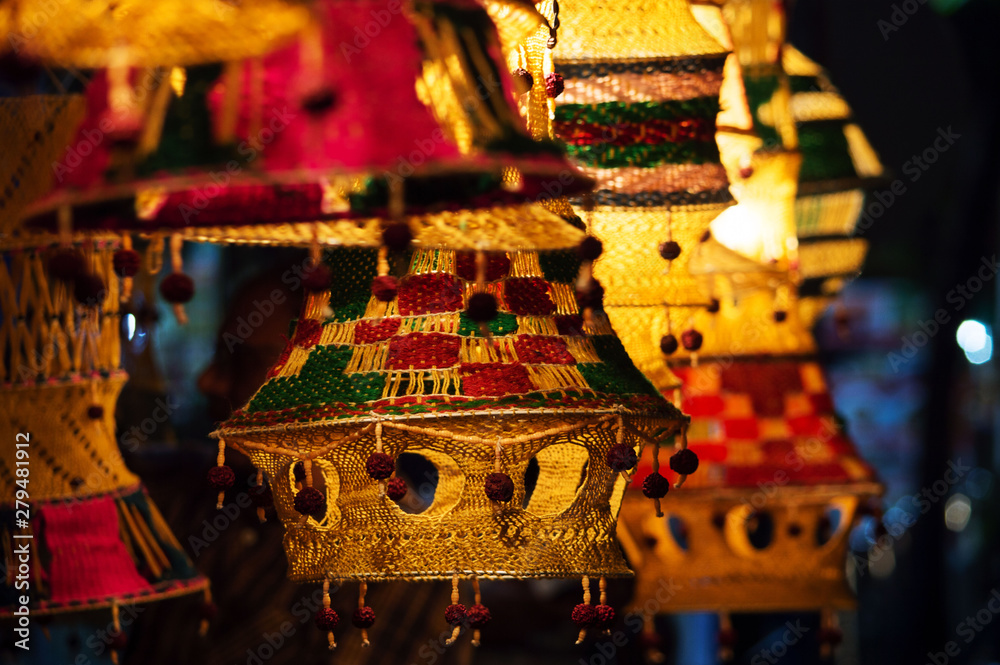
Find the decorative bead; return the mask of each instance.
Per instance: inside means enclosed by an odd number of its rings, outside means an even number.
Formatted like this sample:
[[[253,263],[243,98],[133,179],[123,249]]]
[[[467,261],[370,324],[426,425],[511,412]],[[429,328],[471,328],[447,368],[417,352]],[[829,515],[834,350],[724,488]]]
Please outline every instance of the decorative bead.
[[[615,619],[615,611],[613,607],[605,604],[599,604],[595,606],[596,621],[595,621],[596,625],[601,628],[609,628]]]
[[[293,477],[295,481],[300,483],[305,481],[305,468],[303,462],[300,461],[293,465]]]
[[[175,272],[166,277],[160,284],[159,289],[161,294],[166,301],[172,304],[181,304],[186,303],[191,300],[195,291],[194,281],[187,275],[183,273]]]
[[[384,302],[390,302],[396,298],[398,291],[398,282],[396,278],[392,276],[384,275],[374,278],[371,287],[372,293],[377,300]]]
[[[728,648],[734,647],[737,641],[737,636],[735,630],[731,629],[723,629],[719,631],[718,640],[720,646]]]
[[[571,614],[571,618],[574,623],[582,628],[585,628],[594,625],[597,620],[597,613],[593,605],[580,603],[574,607]]]
[[[797,523],[793,523],[788,525],[787,532],[790,537],[798,537],[802,532],[802,527]]]
[[[106,134],[112,146],[127,147],[137,144],[143,129],[142,116],[135,110],[128,109],[117,111],[108,108],[102,115],[99,123],[102,128],[110,124],[111,129]]]
[[[714,314],[720,312],[720,301],[714,297],[706,307],[706,312]]]
[[[821,644],[827,644],[833,646],[840,644],[843,638],[843,633],[840,628],[832,627],[828,627],[824,628],[821,628],[818,635],[818,638]]]
[[[486,495],[491,501],[504,502],[508,502],[512,499],[514,491],[514,485],[510,476],[505,473],[499,472],[489,474],[486,478],[484,486]]]
[[[382,235],[382,241],[385,246],[392,251],[399,252],[404,251],[408,249],[413,239],[412,232],[407,224],[400,222],[388,224],[384,229]]]
[[[545,79],[546,93],[549,98],[556,98],[563,93],[565,85],[564,82],[564,77],[560,74],[554,72],[547,75]]]
[[[658,472],[652,472],[644,480],[642,486],[642,491],[645,496],[649,498],[659,499],[667,495],[670,487],[670,483],[663,475]]]
[[[236,478],[235,472],[228,466],[222,465],[212,467],[208,472],[207,477],[210,484],[214,489],[221,491],[231,488],[234,485]]]
[[[251,501],[255,507],[267,509],[273,507],[273,493],[268,485],[250,487],[251,488],[249,493]]]
[[[369,476],[376,480],[383,480],[390,477],[395,469],[395,461],[391,456],[385,453],[374,452],[369,455],[366,461],[366,470]]]
[[[462,604],[450,604],[445,611],[445,620],[449,625],[456,626],[463,624],[467,617],[467,612],[466,607]]]
[[[134,277],[139,271],[141,263],[140,255],[137,251],[129,249],[119,249],[113,255],[113,268],[115,273],[120,277]]]
[[[99,276],[92,274],[81,274],[74,280],[73,297],[79,303],[86,306],[98,306],[103,302],[107,294],[107,290],[103,280]]]
[[[593,236],[588,236],[577,246],[577,253],[580,259],[586,261],[594,261],[602,255],[603,247],[602,241]]]
[[[72,249],[61,249],[51,256],[47,265],[49,272],[55,279],[66,282],[74,280],[76,277],[86,272],[86,262],[84,257],[79,251]]]
[[[774,321],[778,323],[783,323],[787,318],[787,312],[782,310],[776,310],[773,314]]]
[[[533,77],[530,72],[523,68],[517,68],[512,74],[514,79],[515,87],[517,94],[522,95],[530,91],[534,84]]]
[[[330,608],[320,608],[315,615],[315,624],[319,629],[328,631],[331,630],[339,624],[339,616],[336,611]]]
[[[674,241],[667,241],[660,244],[659,248],[659,252],[662,258],[666,260],[673,260],[679,257],[681,250],[680,245]]]
[[[325,512],[326,508],[326,500],[323,494],[315,488],[311,487],[305,487],[295,495],[294,502],[294,509],[298,512],[304,515],[314,515]]]
[[[386,489],[386,493],[389,498],[394,501],[399,501],[407,494],[407,487],[405,481],[402,479],[397,477],[389,480]]]
[[[683,332],[681,336],[681,342],[683,346],[687,351],[694,352],[699,350],[703,343],[703,337],[701,333],[694,329],[690,329]]]
[[[302,96],[300,104],[302,109],[311,115],[319,115],[324,114],[332,109],[337,101],[337,95],[331,87],[327,86],[322,86]]]
[[[660,341],[660,349],[663,354],[670,355],[676,352],[679,346],[677,338],[673,334],[669,334],[662,337]]]
[[[109,634],[111,640],[109,646],[113,651],[124,651],[127,647],[127,638],[124,629],[120,628],[118,634]]]
[[[744,166],[739,169],[739,174],[741,178],[746,179],[752,176],[754,172],[753,166]]]
[[[626,471],[636,466],[638,460],[637,455],[634,449],[626,444],[614,444],[609,450],[606,456],[606,461],[609,467],[616,472],[621,472]]]
[[[670,469],[679,474],[686,475],[693,474],[697,469],[699,465],[699,460],[696,453],[689,448],[678,451],[671,456],[669,463]]]
[[[104,408],[100,405],[90,405],[87,410],[87,417],[93,420],[97,420],[102,418],[104,414]]]
[[[577,289],[575,294],[578,305],[581,309],[585,309],[590,308],[594,310],[601,310],[603,306],[604,289],[596,279],[591,279],[587,287],[583,289]]]
[[[332,274],[330,269],[325,264],[319,263],[308,270],[303,277],[303,285],[306,291],[312,293],[321,293],[329,290],[332,280]]]
[[[210,621],[214,620],[218,613],[218,608],[216,604],[212,602],[206,602],[201,605],[200,611],[201,617],[204,620]]]
[[[498,309],[498,305],[495,297],[489,293],[482,292],[473,294],[468,301],[467,314],[472,321],[478,323],[488,323],[497,317]]]
[[[710,230],[706,230],[702,235],[700,238],[700,242],[704,243],[711,239],[712,235]]]
[[[472,628],[482,628],[490,622],[491,618],[491,612],[487,607],[481,604],[476,604],[468,608],[467,612],[467,616],[469,623]]]
[[[374,624],[376,617],[374,609],[369,606],[358,607],[353,613],[352,618],[352,624],[357,628],[369,628]]]

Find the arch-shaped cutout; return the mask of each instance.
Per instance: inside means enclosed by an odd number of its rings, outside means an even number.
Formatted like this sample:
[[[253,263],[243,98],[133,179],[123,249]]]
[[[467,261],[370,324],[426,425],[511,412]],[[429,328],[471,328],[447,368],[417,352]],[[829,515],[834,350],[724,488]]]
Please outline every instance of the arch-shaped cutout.
[[[775,527],[774,520],[770,513],[766,511],[754,511],[749,514],[744,523],[748,541],[752,547],[758,550],[764,550],[770,545],[773,540]]]
[[[761,556],[773,541],[774,531],[774,521],[770,514],[765,511],[755,511],[749,504],[742,504],[730,508],[727,512],[725,518],[724,534],[726,542],[735,553],[745,557]]]
[[[326,509],[325,514],[318,516],[309,516],[306,522],[309,526],[321,528],[330,527],[340,519],[340,511],[336,504],[339,493],[339,475],[332,463],[318,458],[311,461],[312,477],[312,487],[323,493],[326,499]],[[286,477],[291,489],[291,495],[294,499],[295,494],[307,485],[303,476],[304,472],[304,465],[300,467],[301,461],[287,465]]]
[[[844,512],[843,507],[834,502],[830,502],[825,508],[822,516],[817,520],[815,534],[816,545],[821,547],[827,544],[841,528],[844,523]]]
[[[529,498],[525,504],[525,510],[539,516],[560,514],[571,506],[586,482],[588,473],[589,452],[585,447],[570,443],[558,443],[543,448],[534,457],[538,465],[538,476]],[[577,478],[577,484],[565,482],[571,478]]]
[[[409,448],[397,456],[397,475],[407,481],[408,492],[399,505],[400,510],[414,517],[432,517],[444,514],[453,509],[460,499],[465,483],[465,476],[456,462],[450,457],[442,452],[423,448]]]
[[[688,537],[689,531],[686,524],[681,518],[674,514],[669,514],[666,518],[669,532],[673,540],[681,550],[686,552],[689,548]]]
[[[529,461],[524,474],[524,497],[522,503],[522,509],[527,509],[532,495],[537,484],[540,469],[538,461],[536,457],[532,457]]]

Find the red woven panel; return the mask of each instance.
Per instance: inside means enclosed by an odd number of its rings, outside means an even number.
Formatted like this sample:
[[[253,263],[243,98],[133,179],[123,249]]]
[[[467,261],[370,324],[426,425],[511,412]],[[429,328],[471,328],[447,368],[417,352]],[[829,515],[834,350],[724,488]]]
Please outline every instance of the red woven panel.
[[[401,280],[398,289],[398,308],[402,315],[413,315],[459,311],[463,308],[462,285],[454,275],[442,273],[427,274],[409,275]]]
[[[761,446],[764,457],[764,464],[782,465],[794,462],[796,458],[794,454],[788,455],[794,451],[794,445],[791,441],[783,440],[778,441],[765,441]]]
[[[386,318],[374,322],[370,321],[361,321],[356,324],[354,334],[354,344],[369,344],[385,340],[395,335],[399,328],[401,323],[400,318]]]
[[[520,364],[480,363],[466,363],[461,366],[462,381],[461,386],[463,395],[480,397],[487,396],[503,396],[513,394],[521,394],[532,392],[534,388],[529,378],[526,368]]]
[[[824,419],[817,416],[803,416],[805,417],[787,418],[786,421],[795,437],[817,437],[823,439],[832,437],[835,433],[832,423],[829,419]]]
[[[42,524],[42,539],[50,558],[47,574],[52,602],[63,603],[74,601],[85,602],[95,599],[132,594],[151,589],[149,583],[137,573],[135,564],[129,556],[119,535],[119,522],[115,502],[112,498],[105,497],[66,504],[51,504],[39,506],[37,510]]]
[[[559,315],[554,318],[559,334],[566,336],[584,336],[584,331],[583,327],[584,323],[582,317],[578,315]]]
[[[575,360],[568,350],[565,341],[557,337],[535,336],[524,336],[516,339],[514,345],[517,356],[522,363],[537,364],[576,364]]]
[[[556,308],[548,292],[548,285],[542,278],[510,278],[504,282],[504,292],[508,310],[517,315],[527,315],[542,316],[549,315],[555,312]]]
[[[457,336],[438,333],[412,333],[404,337],[395,338],[390,343],[385,368],[398,370],[452,367],[458,364],[459,351],[461,342]]]
[[[296,326],[294,341],[294,345],[300,347],[307,349],[317,344],[322,334],[322,324],[318,321],[314,319],[300,319]]]
[[[488,253],[485,279],[490,282],[502,279],[509,274],[510,261],[506,253]],[[456,257],[456,273],[463,279],[473,282],[477,279],[476,269],[475,252],[457,252]]]
[[[812,405],[815,414],[819,415],[826,414],[832,414],[834,409],[830,393],[809,394],[808,397]]]
[[[723,423],[726,438],[731,439],[756,439],[759,433],[757,420],[753,418],[742,418],[740,419],[725,419]]]
[[[685,398],[682,402],[682,411],[687,414],[693,417],[703,417],[719,415],[723,412],[724,406],[724,401],[720,396],[714,395],[699,395]]]
[[[756,413],[758,417],[779,417],[784,415],[784,394],[804,392],[797,364],[793,363],[735,363],[721,372],[721,388],[723,392],[749,393]]]

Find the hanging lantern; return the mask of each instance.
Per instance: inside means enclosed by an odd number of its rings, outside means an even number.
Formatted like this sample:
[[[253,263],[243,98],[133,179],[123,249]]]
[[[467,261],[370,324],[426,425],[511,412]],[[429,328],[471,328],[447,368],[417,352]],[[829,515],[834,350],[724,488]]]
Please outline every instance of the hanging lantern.
[[[93,237],[82,244],[7,237],[3,242],[3,260],[0,264],[0,308],[5,313],[0,328],[3,351],[0,367],[0,422],[14,440],[0,451],[0,504],[0,529],[9,573],[0,589],[0,617],[29,612],[33,616],[101,609],[112,611],[111,648],[113,659],[125,644],[117,613],[120,605],[149,602],[200,592],[208,599],[208,582],[197,573],[138,479],[124,465],[114,435],[114,406],[127,376],[120,368],[118,296],[112,265],[113,240]]]
[[[592,202],[583,202],[590,231],[605,243],[604,253],[594,266],[594,274],[607,289],[607,313],[638,367],[662,390],[678,386],[666,367],[661,349],[687,347],[680,338],[687,332],[689,341],[709,335],[715,296],[708,282],[689,273],[688,262],[699,253],[711,221],[732,203],[728,180],[714,136],[727,51],[694,20],[687,0],[666,2],[643,1],[629,4],[582,2],[564,4],[560,16],[559,42],[554,52],[556,74],[560,74],[565,90],[556,101],[555,131],[567,144],[569,153],[598,183]]]
[[[867,241],[853,234],[864,205],[866,192],[883,173],[882,165],[860,128],[853,120],[851,109],[819,66],[791,45],[786,45],[782,54],[782,64],[791,81],[791,113],[797,127],[802,157],[795,210],[801,283],[799,306],[805,324],[808,328],[834,299],[846,283],[858,273],[867,251]]]
[[[376,251],[344,248],[328,252],[325,263],[336,273],[332,290],[309,297],[290,343],[262,388],[215,433],[227,445],[246,454],[268,477],[283,524],[291,580],[302,581],[454,580],[453,600],[443,619],[457,635],[462,624],[479,628],[489,613],[478,602],[469,609],[458,580],[564,577],[584,579],[585,601],[572,613],[581,628],[598,626],[598,606],[591,604],[589,579],[629,575],[614,538],[616,510],[642,443],[683,427],[684,420],[632,365],[604,317],[596,313],[585,323],[573,284],[580,261],[571,253],[501,252],[483,255],[416,249],[405,263],[394,298],[381,299],[368,291],[379,261]],[[419,514],[407,514],[396,504],[407,491],[395,471],[402,454],[420,455],[436,467],[438,478],[431,505]],[[534,458],[539,476],[532,490],[525,486],[525,472]],[[333,618],[319,627],[333,631]],[[318,316],[328,306],[333,315]]]
[[[13,0],[4,6],[10,21],[0,23],[3,48],[10,48],[20,56],[58,66],[91,69],[107,67],[120,61],[134,67],[185,66],[207,62],[231,61],[263,54],[288,41],[306,28],[310,20],[310,3],[304,0],[242,0],[236,4],[214,0],[170,0],[153,4],[102,0],[53,4],[39,0]]]

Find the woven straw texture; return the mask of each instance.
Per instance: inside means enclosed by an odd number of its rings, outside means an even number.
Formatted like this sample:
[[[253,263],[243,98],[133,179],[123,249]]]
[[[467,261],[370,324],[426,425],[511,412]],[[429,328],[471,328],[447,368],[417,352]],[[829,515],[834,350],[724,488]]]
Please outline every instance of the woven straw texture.
[[[286,533],[285,543],[294,580],[317,580],[327,577],[356,579],[482,577],[545,577],[628,574],[614,540],[615,513],[626,482],[605,463],[606,450],[619,439],[636,448],[660,429],[674,432],[684,420],[632,366],[604,317],[595,316],[593,324],[583,322],[571,288],[579,264],[573,252],[490,254],[482,287],[475,284],[474,255],[415,250],[393,301],[383,303],[370,295],[369,285],[376,272],[376,251],[343,249],[327,253],[327,263],[343,276],[335,292],[310,298],[284,355],[255,397],[219,429],[227,444],[247,453],[269,475]],[[368,455],[379,447],[394,456],[403,451],[422,454],[438,467],[439,479],[433,505],[421,515],[407,515],[383,496],[363,468]],[[328,497],[326,517],[304,519],[290,508],[295,489],[292,468],[298,460],[308,460]],[[490,327],[490,340],[464,314],[465,299],[482,288],[496,297],[501,311]],[[484,476],[500,469],[514,481],[514,499],[494,513],[483,491]],[[535,456],[542,475],[525,505],[524,472]]]
[[[149,3],[132,0],[67,0],[53,3],[42,0],[14,0],[10,3],[11,21],[2,43],[30,57],[55,65],[88,69],[106,67],[122,61],[133,67],[179,66],[237,60],[263,54],[291,39],[309,24],[310,13],[307,3],[300,0],[242,0],[238,3],[219,0],[171,0]]]
[[[881,493],[870,467],[862,461],[836,422],[821,368],[812,360],[781,359],[759,361],[740,359],[726,365],[708,364],[680,371],[684,382],[682,407],[693,418],[688,433],[689,447],[699,455],[700,469],[686,480],[684,491],[665,504],[665,517],[655,517],[648,500],[635,490],[626,493],[619,524],[623,544],[639,578],[632,606],[642,607],[661,576],[672,576],[680,592],[661,608],[665,612],[702,611],[770,611],[852,607],[854,601],[843,578],[847,539],[859,499]],[[752,545],[747,527],[763,512],[773,521],[773,538],[765,549]],[[832,508],[840,511],[838,526],[831,533],[825,512]],[[648,454],[640,461],[639,478],[652,470]]]
[[[114,371],[120,367],[120,331],[118,278],[113,271],[112,258],[115,243],[98,238],[79,247],[91,274],[98,276],[106,286],[105,299],[97,306],[83,307],[73,299],[73,285],[53,279],[47,272],[48,262],[58,250],[57,244],[36,237],[22,238],[15,236],[0,241],[0,247],[6,246],[0,266],[0,310],[4,315],[0,324],[0,375],[5,383],[27,383]]]
[[[69,142],[76,126],[82,118],[85,111],[84,98],[79,95],[38,95],[22,97],[11,97],[0,99],[0,136],[4,136],[4,150],[8,157],[0,161],[0,238],[12,232],[22,208],[48,191],[50,184],[51,165]]]
[[[446,248],[463,251],[534,250],[566,249],[577,246],[585,234],[539,204],[533,204],[406,216],[405,221],[411,230],[415,248]],[[333,221],[280,225],[185,229],[182,235],[187,239],[204,242],[288,246],[310,246],[315,237],[321,245],[346,245],[376,247],[381,245],[384,220],[376,218],[347,221]]]

